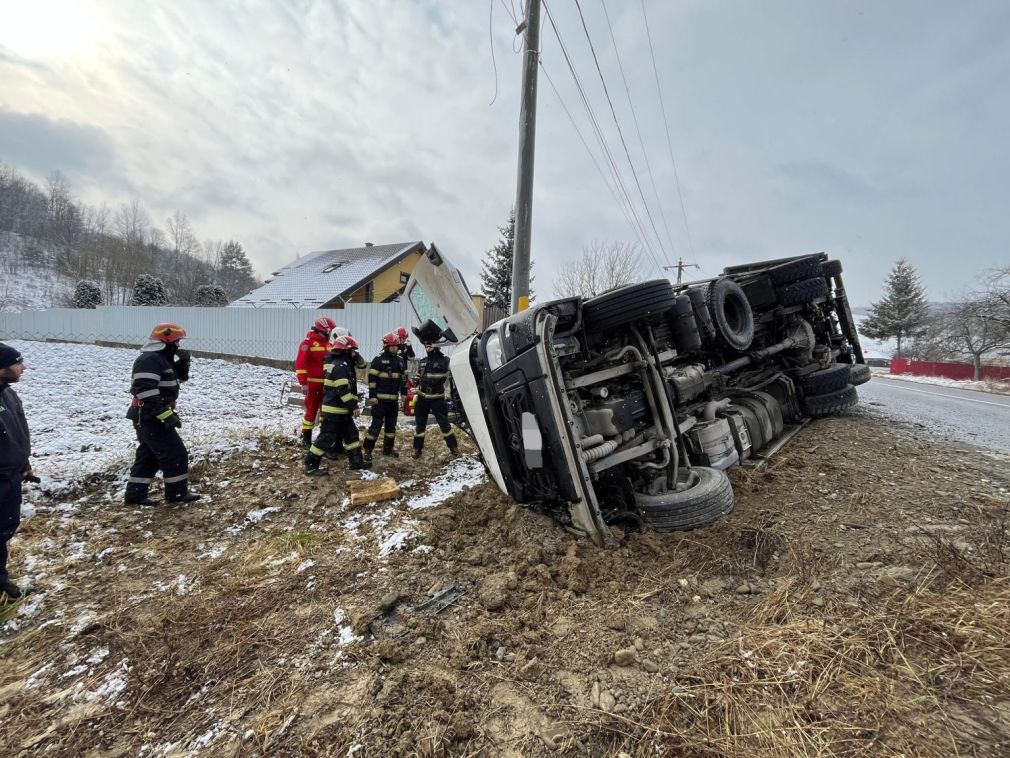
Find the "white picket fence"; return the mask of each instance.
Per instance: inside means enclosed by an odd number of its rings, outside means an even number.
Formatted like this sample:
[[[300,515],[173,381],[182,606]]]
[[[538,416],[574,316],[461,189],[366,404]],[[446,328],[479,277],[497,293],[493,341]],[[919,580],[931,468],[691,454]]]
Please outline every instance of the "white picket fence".
[[[101,306],[95,309],[56,309],[0,314],[0,339],[57,340],[88,343],[105,342],[139,345],[145,342],[154,324],[165,321],[179,323],[189,334],[184,345],[190,350],[227,356],[267,358],[273,360],[294,360],[298,344],[316,318],[329,315],[339,325],[348,328],[359,343],[363,357],[370,358],[381,351],[381,336],[397,327],[418,325],[407,301],[382,304],[349,304],[342,310],[279,309],[119,306]],[[415,341],[415,349],[421,354],[421,345]]]

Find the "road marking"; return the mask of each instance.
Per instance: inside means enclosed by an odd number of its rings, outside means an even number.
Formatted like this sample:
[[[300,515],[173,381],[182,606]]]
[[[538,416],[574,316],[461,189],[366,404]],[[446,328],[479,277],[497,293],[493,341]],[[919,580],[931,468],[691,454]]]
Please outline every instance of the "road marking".
[[[995,406],[1006,409],[1010,409],[1010,403],[999,403],[990,401],[986,401],[960,396],[927,391],[908,387],[899,387],[896,385],[892,385],[901,390],[914,392],[950,399]],[[894,381],[902,381],[900,380],[891,380]]]

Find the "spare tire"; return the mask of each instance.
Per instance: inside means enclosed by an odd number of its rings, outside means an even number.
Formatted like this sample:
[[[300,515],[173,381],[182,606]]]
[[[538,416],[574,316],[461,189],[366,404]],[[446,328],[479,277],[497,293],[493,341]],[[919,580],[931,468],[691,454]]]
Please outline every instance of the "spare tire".
[[[821,395],[842,389],[851,382],[850,366],[846,364],[835,364],[825,369],[816,371],[800,378],[798,382],[806,395]]]
[[[708,524],[732,512],[734,501],[732,489],[729,478],[722,470],[697,466],[680,470],[680,481],[691,485],[683,491],[652,495],[635,492],[635,502],[644,523],[659,531],[691,530]]]
[[[699,332],[705,340],[713,340],[716,335],[716,330],[707,305],[706,289],[694,287],[685,290],[691,302],[694,312],[696,324]]]
[[[661,279],[617,288],[584,302],[582,311],[585,328],[592,332],[599,332],[667,311],[675,306],[676,300],[672,285],[669,280]]]
[[[830,260],[822,263],[822,270],[824,277],[828,278],[842,274],[842,263],[838,260]]]
[[[722,278],[710,283],[706,295],[707,305],[718,336],[725,345],[734,350],[743,351],[750,347],[754,336],[754,318],[750,304],[742,288],[734,281],[728,278]]]
[[[817,276],[822,276],[821,262],[817,256],[810,256],[776,266],[768,270],[768,274],[774,284],[778,286]]]
[[[786,307],[805,304],[826,296],[828,292],[827,280],[819,274],[815,277],[806,279],[787,284],[776,289],[776,294],[780,304]]]
[[[850,366],[851,383],[855,386],[863,384],[871,380],[871,372],[870,367],[864,364],[854,364]]]
[[[839,390],[828,394],[806,396],[803,401],[802,408],[805,414],[812,417],[821,417],[840,413],[850,409],[858,403],[858,395],[855,387],[850,384]]]

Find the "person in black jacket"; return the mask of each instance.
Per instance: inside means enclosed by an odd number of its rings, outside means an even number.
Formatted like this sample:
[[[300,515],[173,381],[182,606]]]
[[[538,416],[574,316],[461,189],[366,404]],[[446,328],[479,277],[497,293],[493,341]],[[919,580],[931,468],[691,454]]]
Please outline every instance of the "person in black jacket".
[[[23,597],[23,591],[10,580],[7,569],[8,543],[14,535],[20,523],[21,489],[23,481],[40,481],[34,475],[29,462],[30,451],[30,436],[21,401],[9,385],[19,381],[25,369],[21,353],[9,346],[0,342],[0,594],[12,600]]]
[[[420,458],[423,449],[429,412],[433,413],[451,455],[455,457],[459,455],[458,444],[449,421],[445,393],[445,384],[449,371],[449,358],[443,354],[437,345],[428,340],[424,344],[428,356],[421,364],[415,408],[416,427],[413,442],[413,458]]]
[[[398,452],[394,449],[396,424],[399,408],[399,397],[404,391],[404,375],[403,364],[399,355],[400,339],[397,334],[390,332],[383,337],[383,350],[371,362],[368,372],[369,404],[372,408],[372,421],[363,442],[364,460],[371,461],[373,451],[380,431],[385,423],[385,430],[383,440],[383,455],[399,458]]]
[[[190,355],[178,346],[187,333],[176,323],[159,323],[152,331],[149,342],[141,348],[141,354],[134,363],[130,391],[134,398],[126,417],[133,422],[138,441],[138,446],[125,493],[125,504],[152,506],[160,503],[149,496],[149,488],[159,468],[163,473],[165,494],[167,502],[194,502],[202,497],[188,488],[188,452],[178,432],[181,422],[175,410],[181,382],[189,379]]]
[[[311,446],[304,462],[306,475],[323,476],[328,474],[327,469],[320,468],[321,458],[340,441],[349,459],[350,469],[364,469],[371,465],[363,459],[361,445],[355,420],[360,414],[358,406],[357,381],[355,370],[355,352],[358,346],[353,337],[346,335],[337,337],[332,344],[332,349],[325,362],[330,366],[324,381],[324,393],[321,411],[320,432]]]

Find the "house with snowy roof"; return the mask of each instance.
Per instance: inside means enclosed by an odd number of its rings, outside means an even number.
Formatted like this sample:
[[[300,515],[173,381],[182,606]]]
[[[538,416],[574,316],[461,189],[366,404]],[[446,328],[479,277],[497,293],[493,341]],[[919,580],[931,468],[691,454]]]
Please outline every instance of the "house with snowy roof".
[[[417,262],[426,249],[422,241],[375,245],[367,242],[363,247],[317,251],[301,257],[273,273],[262,286],[231,303],[228,307],[326,309],[341,309],[348,303],[381,303],[394,301],[400,296]]]

